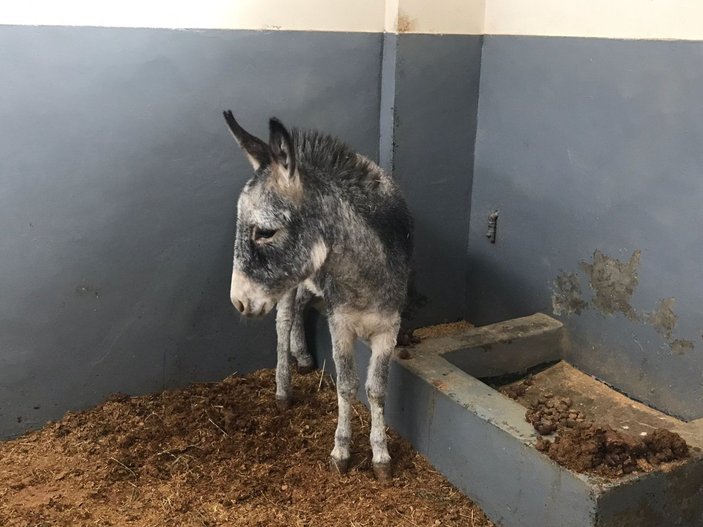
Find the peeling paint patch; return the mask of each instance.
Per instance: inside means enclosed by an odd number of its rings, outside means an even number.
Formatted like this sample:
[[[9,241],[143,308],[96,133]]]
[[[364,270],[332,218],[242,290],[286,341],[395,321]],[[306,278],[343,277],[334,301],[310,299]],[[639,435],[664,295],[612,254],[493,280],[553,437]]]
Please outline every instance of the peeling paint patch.
[[[661,299],[656,309],[653,313],[644,314],[643,319],[650,325],[660,334],[664,336],[672,352],[676,354],[683,354],[694,349],[695,345],[693,341],[684,339],[674,339],[673,335],[678,322],[678,316],[673,309],[676,301],[674,297]]]
[[[599,249],[594,251],[592,263],[581,261],[580,266],[589,278],[589,284],[594,296],[588,301],[584,300],[580,286],[578,274],[562,271],[555,279],[552,286],[552,307],[554,315],[566,315],[579,314],[591,307],[606,315],[622,313],[630,320],[654,328],[664,339],[672,353],[682,355],[694,349],[696,344],[692,340],[675,338],[675,332],[679,318],[674,309],[676,299],[672,297],[661,299],[653,312],[637,311],[631,304],[632,296],[640,281],[637,272],[640,262],[641,250],[634,251],[628,261],[621,261],[603,254]]]
[[[684,354],[694,349],[695,345],[692,340],[682,339],[676,339],[668,343],[671,349],[674,354]]]
[[[640,261],[641,251],[637,250],[633,253],[629,260],[625,262],[610,257],[597,250],[593,253],[593,263],[581,262],[581,267],[589,277],[590,285],[594,292],[593,306],[602,313],[608,315],[620,312],[632,321],[639,321],[640,317],[630,303],[633,294],[638,284],[638,276],[637,271]]]
[[[552,292],[552,307],[554,315],[568,315],[575,314],[580,315],[582,311],[588,307],[588,303],[584,301],[578,277],[576,273],[569,273],[562,271],[556,278],[553,283]]]
[[[651,325],[658,333],[664,336],[669,340],[672,338],[673,332],[677,325],[678,317],[673,310],[673,307],[675,303],[675,298],[666,298],[661,300],[655,311],[646,315],[647,323]]]

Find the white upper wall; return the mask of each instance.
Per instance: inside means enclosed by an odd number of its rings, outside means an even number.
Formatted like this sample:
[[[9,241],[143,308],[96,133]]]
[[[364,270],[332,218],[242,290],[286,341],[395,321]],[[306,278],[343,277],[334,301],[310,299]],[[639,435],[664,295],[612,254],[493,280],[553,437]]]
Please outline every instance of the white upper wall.
[[[452,33],[481,34],[485,0],[197,0],[4,0],[0,13],[0,24],[17,25],[47,25],[222,29],[293,30],[368,32],[396,31],[412,33]]]
[[[487,0],[484,33],[492,34],[597,37],[627,39],[662,39],[703,40],[703,0]]]
[[[136,27],[171,28],[284,30],[303,30],[369,32],[384,31],[384,0],[355,0],[351,2],[344,0],[37,0],[4,0],[0,15],[0,24]]]
[[[3,4],[0,10],[0,24],[182,28],[277,30],[295,30],[453,34],[499,34],[594,37],[634,39],[676,39],[703,40],[703,0],[197,0],[41,0],[0,0]]]

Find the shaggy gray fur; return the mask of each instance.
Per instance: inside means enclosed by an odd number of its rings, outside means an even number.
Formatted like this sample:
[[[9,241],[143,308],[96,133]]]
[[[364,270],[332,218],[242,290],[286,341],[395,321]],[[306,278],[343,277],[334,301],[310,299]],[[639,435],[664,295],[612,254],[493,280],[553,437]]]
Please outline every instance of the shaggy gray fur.
[[[405,202],[395,181],[370,160],[356,153],[339,140],[315,131],[287,130],[277,119],[271,119],[268,144],[246,132],[228,111],[225,118],[232,133],[253,166],[255,174],[246,184],[239,197],[231,295],[232,303],[245,316],[263,316],[277,304],[278,363],[277,368],[277,399],[281,408],[287,408],[291,401],[290,356],[294,356],[300,368],[309,369],[313,362],[305,347],[302,312],[312,293],[321,296],[327,309],[337,376],[339,419],[331,458],[332,466],[341,471],[348,466],[351,437],[351,404],[358,388],[353,349],[354,340],[359,337],[369,343],[372,351],[366,386],[371,409],[371,443],[376,477],[387,478],[390,474],[383,410],[389,362],[400,326],[400,314],[406,299],[412,243],[412,221]]]

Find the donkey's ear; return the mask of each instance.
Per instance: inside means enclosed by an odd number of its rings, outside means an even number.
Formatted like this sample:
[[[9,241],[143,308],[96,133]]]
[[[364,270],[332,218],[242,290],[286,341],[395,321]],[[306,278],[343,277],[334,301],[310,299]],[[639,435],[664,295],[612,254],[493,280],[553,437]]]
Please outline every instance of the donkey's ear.
[[[277,165],[281,174],[291,178],[295,177],[296,171],[296,161],[292,138],[289,132],[286,128],[277,118],[273,117],[269,122],[270,135],[269,140],[269,148],[272,161]]]
[[[241,127],[232,114],[231,109],[223,112],[224,117],[229,129],[237,142],[244,152],[254,169],[257,170],[262,166],[267,166],[270,162],[270,156],[268,146],[260,139],[252,135]]]

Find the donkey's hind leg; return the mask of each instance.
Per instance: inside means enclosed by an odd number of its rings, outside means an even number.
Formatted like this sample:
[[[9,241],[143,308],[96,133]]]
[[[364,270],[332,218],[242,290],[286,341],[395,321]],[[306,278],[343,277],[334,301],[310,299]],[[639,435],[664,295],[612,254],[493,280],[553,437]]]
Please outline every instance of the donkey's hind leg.
[[[313,371],[314,367],[314,362],[312,356],[308,351],[305,337],[304,318],[305,308],[313,294],[304,286],[300,285],[297,289],[293,306],[292,315],[292,325],[290,333],[290,350],[293,357],[296,360],[298,372],[304,374]]]
[[[276,325],[277,339],[276,391],[276,403],[280,411],[290,407],[292,403],[291,372],[290,371],[290,344],[291,330],[293,319],[293,312],[296,293],[295,288],[284,295],[277,305]]]
[[[389,480],[392,474],[390,461],[392,461],[388,452],[384,413],[385,399],[390,359],[394,350],[399,327],[399,316],[398,322],[386,330],[375,334],[370,340],[372,352],[368,370],[365,388],[370,407],[371,419],[370,442],[372,450],[372,459],[374,472],[378,480]]]

